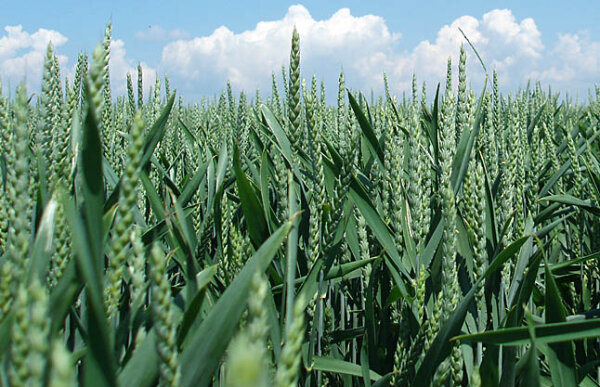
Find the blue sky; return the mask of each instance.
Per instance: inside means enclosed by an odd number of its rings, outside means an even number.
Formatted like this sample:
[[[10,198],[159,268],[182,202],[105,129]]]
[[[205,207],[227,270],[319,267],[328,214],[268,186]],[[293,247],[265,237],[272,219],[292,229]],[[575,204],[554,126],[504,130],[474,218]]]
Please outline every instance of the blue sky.
[[[292,25],[296,24],[300,32],[303,76],[308,78],[314,73],[324,79],[332,95],[339,70],[343,66],[350,88],[381,91],[383,71],[387,73],[393,90],[398,93],[408,90],[413,72],[432,87],[443,78],[447,56],[457,57],[462,38],[457,27],[462,27],[481,53],[488,67],[497,67],[504,90],[515,90],[529,78],[553,85],[555,89],[586,95],[589,88],[600,81],[600,4],[596,1],[422,1],[305,1],[301,3],[280,1],[226,1],[216,2],[180,1],[53,1],[9,2],[0,14],[0,80],[14,84],[25,76],[30,87],[38,87],[44,48],[48,40],[52,40],[60,56],[64,75],[71,76],[77,55],[81,50],[90,52],[102,36],[105,24],[111,18],[113,23],[113,47],[111,67],[115,92],[123,92],[125,75],[141,62],[145,70],[145,82],[150,85],[155,74],[168,74],[173,86],[190,99],[218,93],[229,79],[235,89],[253,93],[255,89],[269,90],[272,70],[279,76],[282,64],[287,62]],[[471,54],[469,60],[470,82],[475,89],[483,84],[483,71]]]

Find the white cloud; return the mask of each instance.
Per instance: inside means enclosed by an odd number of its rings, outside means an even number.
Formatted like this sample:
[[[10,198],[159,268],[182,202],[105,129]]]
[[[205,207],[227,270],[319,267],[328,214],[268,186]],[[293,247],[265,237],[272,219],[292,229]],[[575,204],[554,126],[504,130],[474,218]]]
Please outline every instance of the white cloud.
[[[482,22],[483,28],[492,36],[498,39],[498,43],[517,49],[520,54],[532,57],[540,57],[544,47],[541,41],[541,34],[532,18],[527,18],[518,23],[511,11],[507,9],[501,10],[494,10],[483,15]]]
[[[182,29],[177,29],[167,30],[159,25],[149,25],[147,29],[135,32],[135,36],[137,39],[158,42],[172,40],[185,39],[189,38],[189,33]]]
[[[493,68],[497,69],[501,83],[515,87],[525,82],[528,74],[526,70],[536,66],[542,57],[544,49],[541,39],[541,34],[532,18],[527,18],[518,22],[510,10],[491,10],[479,19],[468,15],[456,19],[449,25],[443,26],[438,32],[434,42],[422,41],[409,53],[393,56],[389,62],[398,87],[405,90],[409,87],[411,74],[415,72],[419,78],[436,83],[443,80],[449,56],[453,59],[455,79],[460,44],[464,44],[468,54],[468,73],[473,84],[478,86],[483,83],[484,71],[462,35],[461,29],[480,54],[489,71]]]
[[[40,81],[42,76],[43,64],[48,43],[51,42],[55,48],[62,45],[67,42],[68,38],[56,31],[41,28],[32,34],[23,30],[21,25],[4,27],[5,34],[0,39],[0,74],[3,80],[10,80],[14,85],[25,79],[28,87],[30,90],[39,88]],[[59,55],[59,62],[63,67],[67,62],[67,56]]]
[[[0,37],[0,76],[4,85],[10,82],[13,87],[25,79],[29,92],[39,92],[41,81],[48,42],[52,42],[56,53],[60,51],[60,47],[68,41],[67,37],[56,31],[41,28],[32,34],[23,30],[21,25],[4,27],[5,34]],[[124,40],[116,39],[111,42],[111,52],[109,65],[111,76],[111,84],[115,95],[126,93],[126,74],[130,71],[135,80],[137,76],[137,61],[127,56]],[[72,79],[74,72],[75,61],[70,62],[68,57],[59,53],[58,57],[62,75]],[[143,79],[146,93],[150,86],[154,85],[156,71],[145,63],[141,62],[143,73]]]
[[[137,67],[138,63],[131,58],[127,57],[124,40],[119,39],[111,40],[109,64],[111,83],[111,88],[114,95],[119,95],[127,93],[126,79],[127,73],[131,73],[132,79],[134,83],[134,87],[137,91]],[[149,87],[154,85],[156,74],[156,70],[147,65],[145,62],[141,62],[143,79],[144,91],[147,94]]]
[[[259,87],[265,95],[270,92],[272,71],[280,78],[281,65],[288,65],[292,30],[295,25],[300,33],[302,77],[309,78],[315,73],[326,81],[329,96],[334,97],[339,69],[344,68],[348,86],[353,89],[382,92],[382,73],[387,72],[393,92],[409,91],[413,72],[417,74],[419,81],[426,80],[431,90],[436,84],[444,81],[448,56],[453,58],[455,79],[460,44],[466,43],[459,27],[475,46],[489,70],[497,69],[501,85],[506,90],[516,90],[530,79],[552,84],[555,90],[585,91],[600,79],[600,42],[593,40],[588,32],[564,33],[547,40],[547,48],[542,42],[542,34],[531,17],[519,19],[509,9],[496,9],[481,15],[464,15],[439,28],[434,39],[421,41],[410,48],[404,44],[400,33],[391,31],[383,17],[374,15],[355,16],[345,7],[323,20],[316,20],[303,5],[290,6],[282,19],[260,22],[252,29],[236,33],[223,25],[206,36],[189,37],[184,30],[168,30],[156,24],[135,34],[136,40],[152,41],[162,46],[162,55],[158,70],[171,76],[173,86],[190,99],[204,94],[215,95],[229,79],[235,89],[252,92]],[[16,84],[26,76],[28,84],[39,88],[46,45],[50,41],[60,50],[68,40],[60,32],[44,29],[28,32],[19,25],[5,27],[0,37],[0,76]],[[135,79],[138,60],[127,53],[124,40],[116,39],[112,42],[110,63],[111,79],[115,96],[126,92],[126,75],[129,71]],[[469,81],[476,89],[482,85],[485,73],[467,44]],[[142,62],[146,90],[155,83],[156,69]],[[59,56],[62,67],[71,76],[74,63],[64,56]]]
[[[161,67],[170,74],[175,75],[187,88],[210,92],[220,89],[228,79],[234,87],[248,90],[270,88],[271,71],[278,73],[282,65],[287,65],[293,25],[297,26],[301,40],[301,55],[303,76],[309,77],[314,73],[331,81],[343,65],[350,86],[354,88],[382,90],[382,73],[387,71],[393,90],[409,90],[413,72],[431,85],[444,79],[448,57],[452,57],[456,68],[460,44],[466,43],[459,27],[475,46],[489,69],[496,68],[503,86],[516,87],[524,83],[534,70],[543,65],[547,53],[541,39],[541,34],[533,18],[517,19],[509,9],[492,10],[478,18],[470,15],[463,16],[440,28],[434,41],[423,40],[414,47],[399,49],[401,34],[391,32],[384,18],[375,15],[353,16],[348,8],[341,9],[326,20],[315,20],[303,5],[290,6],[283,19],[259,22],[254,29],[235,34],[225,26],[218,27],[211,35],[179,40],[167,44],[163,49]],[[482,85],[484,77],[483,70],[468,46],[468,71],[474,86]]]
[[[585,89],[593,86],[591,82],[597,82],[600,77],[600,42],[592,41],[588,33],[584,32],[576,34],[560,34],[557,41],[552,50],[547,56],[546,68],[531,71],[530,76],[535,79],[539,79],[559,88],[566,88]]]
[[[342,66],[367,79],[375,72],[380,72],[378,56],[391,54],[392,44],[399,39],[399,35],[390,32],[383,18],[371,15],[356,17],[346,8],[340,10],[326,20],[318,21],[312,18],[307,9],[299,4],[289,8],[285,16],[280,20],[259,22],[254,29],[236,34],[224,26],[217,28],[211,35],[185,40],[179,40],[168,44],[164,47],[162,55],[162,65],[169,74],[176,75],[189,82],[200,84],[200,89],[214,89],[228,80],[235,86],[249,90],[269,85],[272,70],[279,73],[280,67],[289,61],[290,41],[294,24],[301,35],[301,51],[302,69],[309,74],[316,71],[320,75],[334,75]]]

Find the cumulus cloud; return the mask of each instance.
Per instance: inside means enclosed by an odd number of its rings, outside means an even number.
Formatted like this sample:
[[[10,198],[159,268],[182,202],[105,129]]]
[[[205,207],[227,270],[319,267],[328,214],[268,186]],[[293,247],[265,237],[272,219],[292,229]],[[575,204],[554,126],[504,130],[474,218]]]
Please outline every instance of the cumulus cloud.
[[[58,56],[63,76],[67,76],[72,79],[76,60],[70,61],[68,57],[60,54],[60,48],[68,41],[67,37],[59,32],[42,28],[32,33],[23,30],[21,25],[4,27],[5,34],[0,37],[0,76],[5,86],[9,81],[13,86],[25,80],[28,88],[31,92],[39,91],[43,71],[43,67],[48,43],[52,43]],[[121,94],[126,92],[126,74],[131,73],[135,80],[137,71],[137,61],[127,55],[124,40],[116,39],[111,42],[110,68],[112,88],[115,94]],[[143,73],[143,79],[146,91],[154,82],[156,71],[145,63],[141,62]]]
[[[434,39],[421,41],[413,46],[404,45],[400,32],[391,31],[383,17],[375,15],[353,15],[348,8],[342,8],[328,18],[317,21],[303,5],[293,5],[281,19],[259,22],[251,29],[237,33],[222,25],[209,35],[191,37],[183,30],[168,30],[156,24],[135,34],[136,40],[146,40],[163,47],[161,58],[156,68],[170,76],[174,87],[189,98],[216,94],[229,80],[236,90],[244,89],[250,93],[258,87],[266,94],[270,93],[272,71],[280,78],[281,67],[288,64],[292,31],[295,25],[300,33],[302,77],[309,78],[314,73],[325,80],[330,97],[334,95],[338,72],[344,68],[348,86],[354,89],[381,92],[383,87],[383,72],[387,73],[392,90],[396,93],[409,90],[413,72],[432,88],[445,78],[447,58],[452,57],[455,70],[460,46],[466,42],[460,29],[476,47],[489,71],[497,69],[502,89],[515,90],[530,79],[552,84],[555,89],[584,92],[600,79],[600,42],[593,40],[588,32],[582,31],[558,34],[554,39],[546,39],[547,48],[542,42],[542,34],[533,18],[518,18],[508,9],[495,9],[482,15],[464,15],[440,27]],[[39,88],[46,45],[50,41],[60,49],[68,39],[59,32],[41,28],[34,32],[25,31],[18,25],[4,27],[4,34],[0,33],[0,76],[14,84],[26,77],[28,84]],[[135,75],[139,59],[127,54],[124,40],[116,39],[112,42],[110,63],[111,81],[116,95],[126,92],[126,73]],[[475,89],[483,84],[484,72],[472,50],[467,46],[468,59],[467,64],[469,81]],[[146,89],[154,83],[157,70],[142,61]],[[74,63],[64,56],[58,56],[62,66],[71,75]]]
[[[229,80],[235,88],[250,90],[257,88],[269,89],[272,70],[278,75],[282,65],[287,65],[292,29],[296,26],[301,36],[301,55],[303,76],[309,77],[314,73],[328,80],[334,86],[337,73],[343,67],[350,86],[354,88],[382,90],[382,73],[387,72],[393,91],[409,90],[413,72],[432,86],[445,78],[447,59],[451,57],[456,68],[460,45],[466,44],[461,29],[477,49],[488,69],[497,69],[501,85],[508,89],[515,89],[531,79],[558,83],[565,88],[588,87],[600,76],[600,42],[594,42],[585,34],[562,34],[548,49],[543,45],[541,32],[532,17],[519,19],[508,9],[495,9],[482,15],[464,15],[439,28],[434,41],[424,40],[413,47],[402,47],[401,35],[390,30],[384,18],[374,15],[355,16],[346,8],[341,9],[327,19],[315,20],[303,5],[295,5],[279,20],[259,22],[253,29],[235,33],[223,25],[209,35],[173,41],[165,45],[162,52],[161,68],[175,77],[184,90],[211,94],[220,89]],[[484,72],[475,55],[467,45],[469,78],[474,88],[483,84]]]
[[[111,40],[110,51],[109,65],[111,81],[111,86],[113,93],[117,95],[126,93],[126,79],[127,73],[130,73],[135,85],[137,77],[137,64],[139,63],[128,57],[125,47],[125,43],[122,39]],[[147,94],[149,87],[154,85],[154,81],[156,76],[156,70],[148,65],[144,62],[141,62],[142,70],[144,90]]]
[[[178,29],[167,30],[159,25],[149,25],[147,29],[135,32],[135,36],[137,39],[156,42],[161,42],[171,40],[185,39],[189,38],[189,34],[186,30]]]
[[[20,82],[26,80],[28,88],[33,89],[38,88],[42,74],[44,60],[48,43],[51,42],[55,48],[66,43],[68,39],[59,32],[42,28],[33,33],[25,32],[21,25],[4,27],[5,34],[0,37],[0,74],[4,80],[9,80],[15,84]],[[67,62],[67,56],[59,55],[59,63],[64,66]]]
[[[537,79],[555,85],[559,88],[567,88],[584,89],[592,86],[591,82],[597,82],[600,77],[600,42],[593,41],[587,32],[573,34],[560,34],[556,43],[547,58],[546,68],[531,71],[530,75],[532,79]]]
[[[271,76],[271,71],[278,71],[289,59],[290,38],[295,24],[301,37],[301,46],[302,68],[310,73],[318,71],[319,75],[339,71],[342,65],[364,78],[369,78],[377,69],[379,60],[370,60],[382,54],[387,55],[391,54],[393,43],[399,39],[399,35],[390,32],[383,18],[372,15],[357,17],[352,15],[349,9],[343,8],[326,20],[316,21],[310,14],[306,8],[300,5],[290,6],[284,17],[280,20],[259,22],[254,29],[236,34],[224,26],[217,28],[211,35],[189,39],[183,39],[167,44],[162,51],[162,65],[169,74],[173,74],[199,85],[201,89],[212,89],[228,80],[235,86],[246,89],[267,86]]]
[[[479,19],[468,15],[458,18],[448,25],[444,26],[438,31],[435,42],[421,41],[409,54],[401,55],[394,55],[390,58],[389,65],[400,87],[406,89],[410,81],[407,76],[415,72],[424,79],[438,81],[443,77],[449,56],[456,63],[461,44],[467,44],[461,32],[461,29],[476,48],[488,68],[496,68],[503,84],[515,86],[525,81],[529,73],[527,69],[535,68],[539,63],[543,55],[544,49],[541,39],[541,34],[532,18],[528,18],[518,21],[509,9],[502,10],[493,10],[485,14]],[[468,71],[475,80],[475,84],[479,84],[483,81],[484,71],[469,48]]]
[[[483,15],[482,22],[482,28],[493,38],[497,38],[496,42],[501,44],[507,48],[517,49],[520,55],[532,57],[540,57],[544,47],[541,41],[541,34],[532,18],[527,18],[518,23],[511,11],[507,9],[501,10],[494,10]]]

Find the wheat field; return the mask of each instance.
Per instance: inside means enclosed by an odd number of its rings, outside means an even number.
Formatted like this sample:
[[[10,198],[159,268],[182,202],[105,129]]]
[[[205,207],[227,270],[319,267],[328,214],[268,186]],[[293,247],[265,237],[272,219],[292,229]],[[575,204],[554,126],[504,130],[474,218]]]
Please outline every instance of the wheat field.
[[[298,33],[292,35],[289,65],[268,93],[234,94],[229,84],[217,97],[189,103],[172,89],[167,77],[157,79],[145,96],[141,69],[127,76],[127,95],[112,95],[109,73],[111,24],[92,55],[80,54],[73,79],[64,80],[52,44],[45,57],[41,93],[33,95],[21,85],[0,98],[1,195],[0,220],[0,386],[384,386],[597,386],[599,381],[600,277],[597,260],[600,256],[600,88],[582,104],[533,82],[506,95],[500,92],[493,68],[482,90],[471,90],[466,72],[467,43],[461,50],[458,65],[449,62],[446,78],[429,97],[415,75],[411,95],[399,98],[391,94],[384,74],[385,92],[368,100],[361,92],[351,91],[340,73],[336,106],[326,104],[326,89],[316,76],[302,78]],[[458,86],[452,85],[452,72],[458,70]]]

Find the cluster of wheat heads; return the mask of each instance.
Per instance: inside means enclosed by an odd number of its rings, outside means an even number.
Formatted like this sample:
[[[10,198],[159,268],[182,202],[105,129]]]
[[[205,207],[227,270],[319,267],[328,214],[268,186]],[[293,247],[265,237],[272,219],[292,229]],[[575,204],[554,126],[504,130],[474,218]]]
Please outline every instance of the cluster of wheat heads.
[[[453,88],[450,61],[445,85],[429,100],[414,77],[412,95],[399,100],[388,92],[371,101],[347,89],[341,73],[336,107],[326,104],[324,83],[301,78],[299,35],[293,33],[289,68],[282,71],[284,92],[274,74],[270,97],[234,95],[229,85],[217,98],[190,105],[170,90],[168,78],[157,79],[148,96],[143,96],[142,70],[138,67],[137,90],[128,74],[126,96],[112,96],[108,69],[111,26],[90,58],[80,54],[73,80],[62,81],[56,53],[48,46],[39,98],[30,98],[24,86],[17,87],[13,99],[0,95],[1,198],[0,213],[0,385],[15,386],[323,386],[473,386],[597,386],[600,286],[597,262],[600,247],[599,90],[583,105],[535,85],[506,96],[499,93],[496,73],[479,96],[468,86],[465,49],[460,49],[458,88]]]

